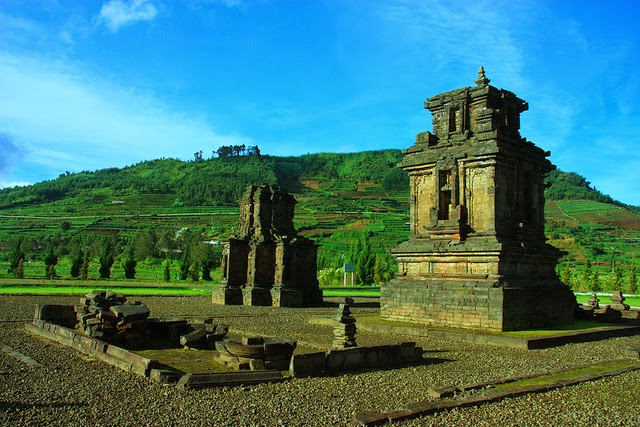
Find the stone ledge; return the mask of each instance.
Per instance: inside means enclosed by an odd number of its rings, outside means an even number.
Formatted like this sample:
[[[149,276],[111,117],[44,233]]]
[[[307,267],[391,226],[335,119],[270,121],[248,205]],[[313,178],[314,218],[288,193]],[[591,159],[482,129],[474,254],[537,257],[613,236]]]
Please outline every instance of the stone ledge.
[[[532,338],[515,337],[493,334],[439,330],[409,326],[388,325],[358,321],[358,329],[374,332],[424,337],[432,337],[441,339],[476,343],[523,349],[541,349],[554,347],[572,343],[595,341],[616,337],[630,336],[640,334],[640,326],[615,326],[599,328],[595,330],[573,331],[561,332],[557,335]],[[312,320],[315,324],[322,324],[320,318]]]
[[[264,371],[223,372],[217,373],[188,373],[182,376],[175,387],[180,388],[191,389],[213,387],[226,386],[247,385],[258,384],[268,382],[282,382],[289,378],[284,377],[279,371],[266,370]]]

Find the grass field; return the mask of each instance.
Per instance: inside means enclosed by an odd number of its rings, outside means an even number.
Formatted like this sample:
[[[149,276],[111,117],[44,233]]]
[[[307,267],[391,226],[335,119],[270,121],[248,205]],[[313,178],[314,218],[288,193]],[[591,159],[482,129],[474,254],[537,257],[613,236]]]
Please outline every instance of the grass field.
[[[209,295],[216,282],[208,283],[199,282],[195,283],[188,282],[179,284],[175,283],[130,281],[118,280],[98,280],[85,283],[66,280],[50,280],[40,279],[36,280],[0,279],[0,294],[25,295],[83,295],[95,289],[108,289],[128,295],[173,295],[177,296],[196,295]],[[380,296],[380,287],[338,287],[322,288],[324,297],[364,297],[368,298]],[[632,307],[640,307],[640,295],[627,295],[624,302]],[[599,292],[600,305],[610,304],[611,293]],[[586,303],[590,297],[590,293],[576,293],[576,298],[579,303]]]

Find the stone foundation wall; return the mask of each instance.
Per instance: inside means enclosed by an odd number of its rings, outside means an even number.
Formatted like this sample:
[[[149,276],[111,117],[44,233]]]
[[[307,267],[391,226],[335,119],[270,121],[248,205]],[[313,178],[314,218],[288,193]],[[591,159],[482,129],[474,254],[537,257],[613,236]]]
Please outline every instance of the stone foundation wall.
[[[395,279],[381,287],[381,316],[386,319],[394,321],[401,321],[441,327],[445,326],[472,329],[502,330],[503,320],[503,296],[501,288],[492,288],[481,282],[465,282],[455,283],[430,280],[407,280]]]
[[[347,372],[362,369],[388,369],[421,361],[424,350],[413,342],[398,343],[372,346],[362,346],[338,349],[332,349],[325,352],[294,354],[290,362],[290,375],[297,377],[320,376],[327,373]]]
[[[575,296],[571,290],[560,282],[557,286],[515,287],[503,287],[504,319],[503,331],[535,329],[570,323],[574,321],[574,315],[577,305]]]
[[[531,329],[569,323],[573,320],[573,315],[576,303],[573,293],[564,286],[493,287],[481,282],[446,282],[431,280],[406,280],[394,279],[381,288],[381,316],[387,320],[408,322],[437,327],[447,327],[501,331]]]

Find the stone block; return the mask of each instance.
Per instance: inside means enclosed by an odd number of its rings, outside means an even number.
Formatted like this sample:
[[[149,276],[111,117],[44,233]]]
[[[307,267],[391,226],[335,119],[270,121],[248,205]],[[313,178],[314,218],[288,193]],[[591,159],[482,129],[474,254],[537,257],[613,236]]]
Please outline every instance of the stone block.
[[[625,357],[626,357],[634,359],[640,359],[640,348],[628,348],[625,352]]]
[[[251,359],[249,362],[249,369],[253,371],[265,370],[265,362],[261,359]]]
[[[32,323],[32,324],[41,329],[44,329],[47,322],[43,320],[38,319],[34,319]]]
[[[113,345],[109,345],[106,350],[106,354],[122,360],[135,365],[139,366],[146,371],[156,367],[158,363],[158,361],[154,359],[150,359],[129,351]]]
[[[343,351],[344,359],[344,370],[351,370],[358,369],[363,367],[363,351],[357,347],[352,348],[348,348],[343,350],[338,350]]]
[[[179,378],[177,374],[173,371],[168,369],[155,368],[151,369],[149,377],[152,380],[162,384],[168,384],[177,382]]]
[[[414,362],[416,359],[416,351],[415,342],[406,342],[399,344],[399,361],[405,363]]]
[[[329,351],[326,355],[325,362],[325,370],[331,372],[338,372],[344,370],[344,359],[345,361],[344,355],[341,350],[334,349]]]
[[[177,387],[182,388],[192,389],[221,386],[234,386],[244,384],[256,384],[268,382],[280,382],[286,380],[279,371],[247,371],[245,372],[235,372],[207,373],[197,374],[189,373],[182,376],[178,382]]]
[[[354,415],[354,421],[361,425],[368,426],[380,425],[385,424],[388,420],[386,414],[380,412],[372,411],[363,411],[365,412],[358,413]]]
[[[407,409],[400,409],[391,411],[385,413],[385,415],[390,422],[393,422],[400,421],[415,417],[415,414],[411,411]]]
[[[429,395],[437,399],[450,397],[454,395],[454,393],[458,391],[458,388],[454,386],[444,386],[446,387],[432,388],[428,389],[427,392]]]
[[[378,353],[377,349],[371,348],[367,348],[363,353],[363,365],[365,368],[369,368],[369,369],[378,367],[379,365]]]
[[[481,404],[486,403],[490,400],[484,396],[480,395],[475,395],[477,396],[471,396],[465,397],[461,399],[456,402],[460,408],[461,407],[474,406]]]
[[[325,368],[325,364],[326,352],[317,352],[316,353],[298,354],[294,354],[292,358],[291,358],[289,370],[291,376],[298,377],[320,376],[323,375]]]
[[[412,403],[406,407],[417,415],[427,415],[435,413],[441,411],[454,408],[458,406],[457,402],[453,400],[446,400],[442,401],[433,402],[429,401],[423,401]]]
[[[378,364],[378,366],[382,367],[382,368],[390,366],[392,362],[391,353],[388,345],[379,345],[381,346],[377,346]]]
[[[238,287],[217,287],[212,290],[212,303],[216,304],[225,305],[243,305],[243,298],[242,289]]]
[[[114,305],[110,307],[110,311],[117,317],[121,319],[124,318],[138,319],[142,318],[146,319],[150,314],[150,310],[143,304],[124,304],[122,305]]]
[[[180,345],[187,347],[197,346],[204,343],[207,334],[206,327],[201,327],[203,328],[198,329],[180,337]]]

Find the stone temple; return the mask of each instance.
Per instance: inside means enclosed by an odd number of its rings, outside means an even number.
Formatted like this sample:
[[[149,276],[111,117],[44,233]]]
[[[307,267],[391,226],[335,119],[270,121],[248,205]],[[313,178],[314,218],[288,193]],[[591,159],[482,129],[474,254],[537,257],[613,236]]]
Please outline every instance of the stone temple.
[[[240,227],[238,235],[224,243],[221,268],[222,272],[220,287],[214,288],[212,300],[216,304],[262,306],[301,307],[318,306],[323,304],[322,292],[319,288],[316,272],[317,264],[317,247],[312,240],[297,235],[293,222],[296,200],[288,193],[273,186],[251,186],[245,192],[240,201]]]
[[[392,251],[398,262],[398,275],[381,288],[381,314],[383,318],[433,326],[505,331],[544,327],[571,322],[577,303],[571,290],[558,279],[555,269],[558,259],[565,253],[544,242],[544,175],[555,168],[547,158],[549,154],[520,136],[520,114],[528,109],[528,104],[511,92],[491,86],[481,66],[475,86],[449,91],[429,98],[423,105],[432,113],[433,131],[419,133],[413,146],[403,151],[405,156],[399,166],[408,172],[410,179],[410,238]]]

